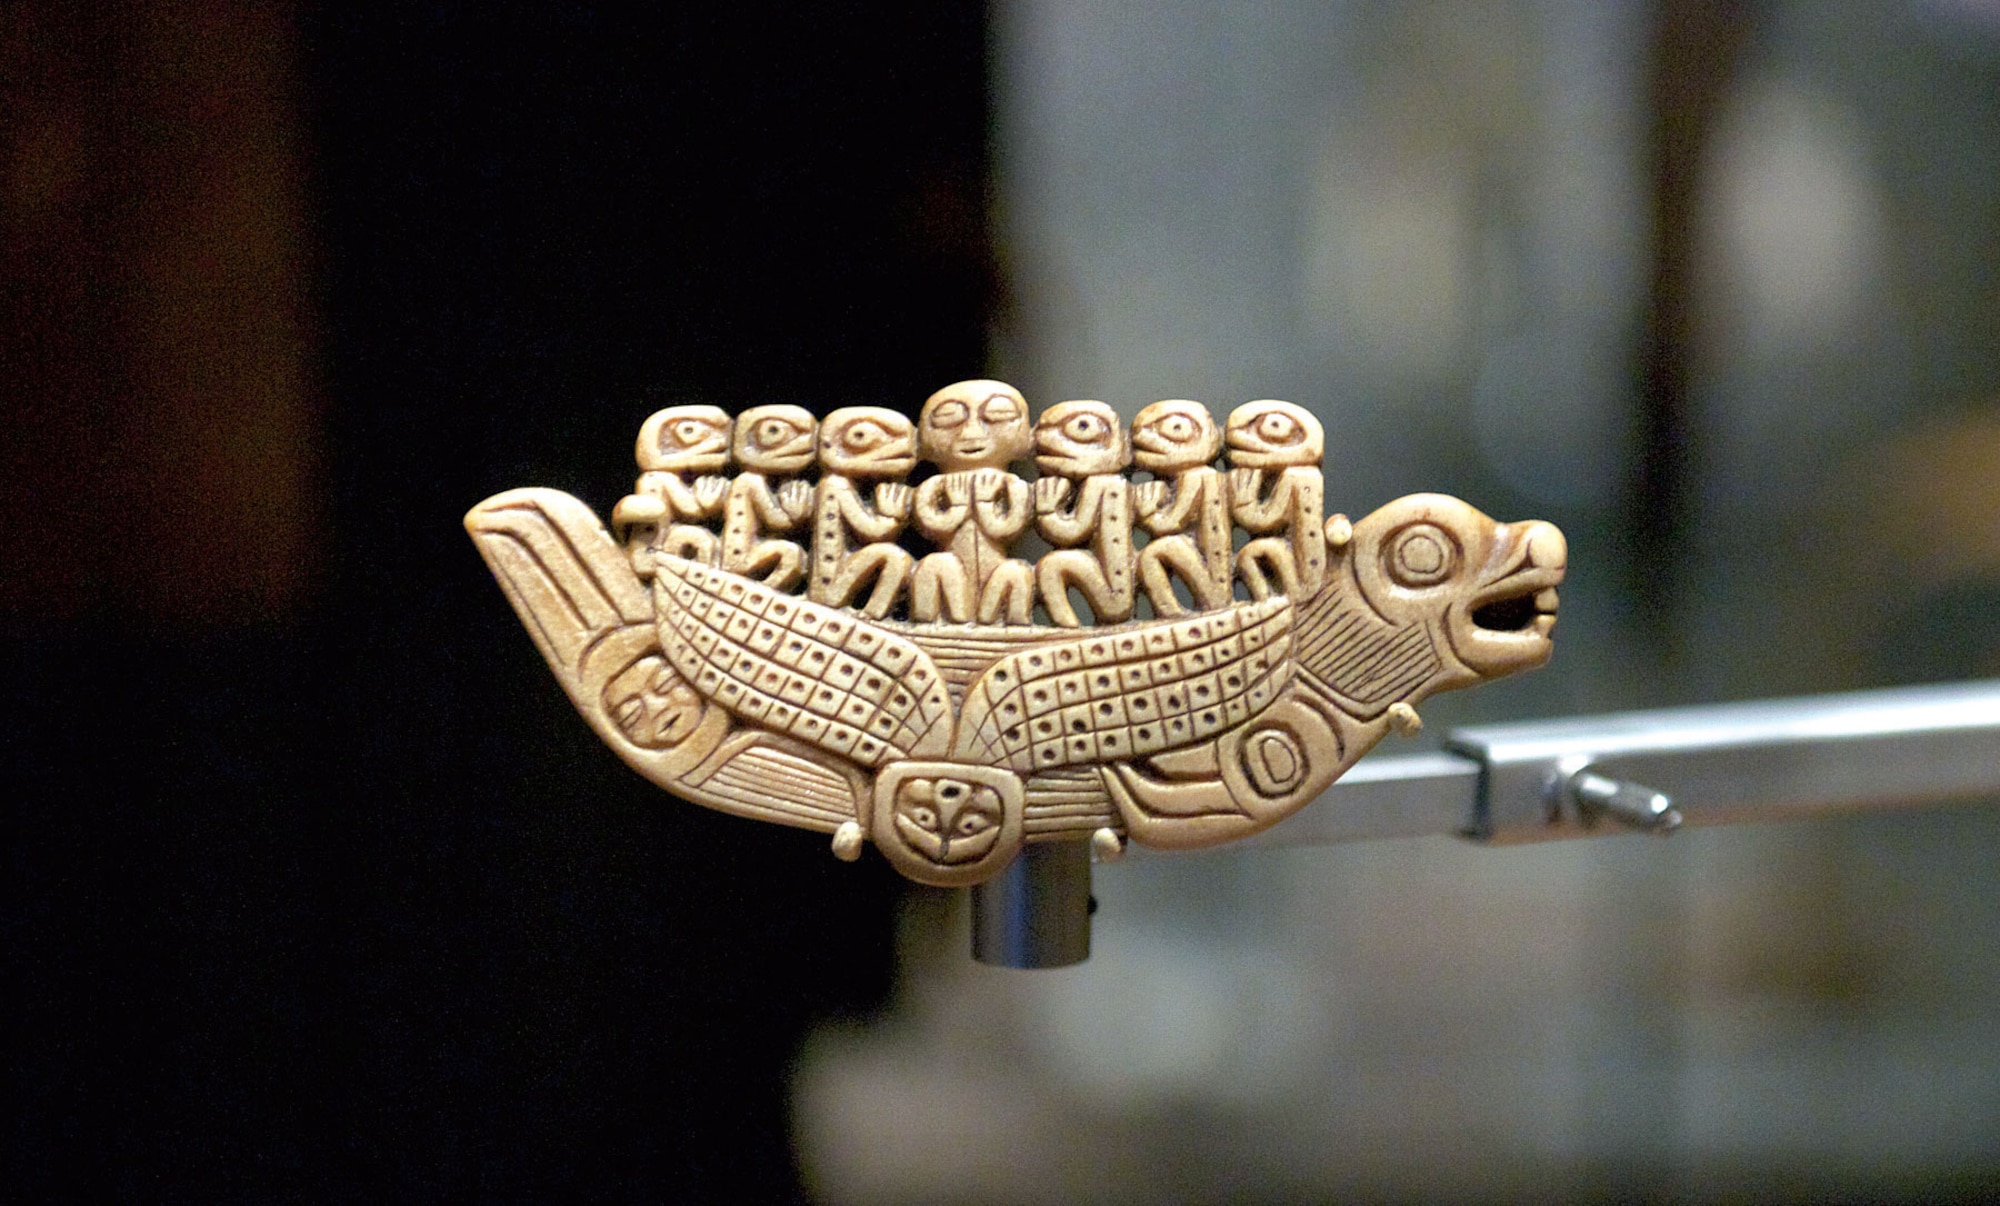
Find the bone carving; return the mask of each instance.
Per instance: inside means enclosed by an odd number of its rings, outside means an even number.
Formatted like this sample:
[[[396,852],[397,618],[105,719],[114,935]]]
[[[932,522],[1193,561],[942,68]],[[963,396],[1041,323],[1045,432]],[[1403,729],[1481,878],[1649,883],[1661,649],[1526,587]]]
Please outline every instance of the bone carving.
[[[1424,697],[1539,666],[1549,658],[1567,544],[1546,522],[1500,523],[1446,495],[1409,495],[1355,521],[1322,514],[1323,428],[1303,407],[1265,399],[1238,407],[1221,430],[1200,402],[1170,399],[1142,408],[1129,433],[1104,402],[1059,402],[1030,427],[1026,401],[1010,386],[985,380],[953,384],[925,401],[917,425],[889,408],[845,407],[819,422],[798,406],[755,406],[733,421],[713,407],[669,407],[646,420],[637,449],[642,475],[606,529],[584,503],[553,489],[508,490],[472,508],[465,525],[516,611],[584,719],[630,765],[656,784],[711,808],[829,833],[835,855],[852,860],[871,842],[901,873],[924,883],[962,887],[997,875],[1028,841],[1090,840],[1094,849],[1201,847],[1257,833],[1303,807],[1392,730],[1408,730]],[[1031,524],[1055,547],[1032,565],[1014,553]],[[920,558],[903,546],[907,524],[931,546]],[[1032,449],[1042,475],[1032,483],[1015,471]],[[1252,538],[1235,554],[1232,520]],[[782,535],[804,526],[810,549]]]

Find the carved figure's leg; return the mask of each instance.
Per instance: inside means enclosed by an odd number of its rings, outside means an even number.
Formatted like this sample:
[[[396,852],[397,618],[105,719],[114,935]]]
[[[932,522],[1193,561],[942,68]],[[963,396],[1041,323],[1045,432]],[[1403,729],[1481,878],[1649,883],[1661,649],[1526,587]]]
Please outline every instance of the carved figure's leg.
[[[1171,579],[1176,576],[1186,583],[1200,610],[1215,610],[1230,602],[1228,581],[1217,583],[1209,574],[1204,560],[1194,540],[1185,534],[1155,539],[1141,551],[1139,560],[1140,576],[1155,614],[1162,617],[1188,614],[1172,589]]]
[[[968,622],[972,615],[972,605],[970,576],[957,556],[948,552],[927,554],[916,566],[911,582],[911,618],[920,622],[930,622],[948,618],[954,622]]]
[[[793,542],[781,540],[765,540],[755,543],[736,565],[726,567],[747,577],[760,578],[776,590],[789,591],[803,578],[804,554],[800,546]]]
[[[825,602],[835,606],[847,606],[860,587],[873,575],[875,587],[861,610],[871,618],[881,618],[889,613],[909,576],[914,559],[906,550],[891,544],[875,544],[866,546],[845,559],[835,576],[827,585]]]
[[[1053,622],[1062,627],[1077,627],[1082,623],[1068,597],[1070,587],[1080,589],[1092,610],[1095,623],[1116,622],[1129,618],[1131,609],[1130,601],[1125,599],[1122,615],[1098,558],[1088,550],[1072,549],[1048,553],[1037,563],[1037,576],[1043,600]]]
[[[1001,622],[1017,625],[1031,624],[1035,584],[1034,569],[1025,560],[1009,559],[995,568],[980,595],[978,613],[979,623]]]
[[[659,535],[653,546],[656,552],[683,558],[704,565],[713,565],[719,541],[713,530],[692,525],[678,524],[671,526]]]
[[[1289,540],[1278,537],[1266,537],[1250,541],[1239,552],[1237,558],[1238,571],[1246,582],[1253,599],[1261,600],[1275,593],[1282,593],[1294,599],[1298,598],[1300,581]],[[1275,592],[1271,580],[1272,576],[1277,579]]]

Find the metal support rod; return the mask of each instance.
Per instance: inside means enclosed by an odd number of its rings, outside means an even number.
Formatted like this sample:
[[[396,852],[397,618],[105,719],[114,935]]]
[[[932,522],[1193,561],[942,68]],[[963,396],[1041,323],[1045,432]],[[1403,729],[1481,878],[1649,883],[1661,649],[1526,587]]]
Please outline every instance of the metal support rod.
[[[1478,762],[1484,777],[1479,805],[1463,828],[1470,837],[1507,840],[1578,837],[1618,830],[1593,824],[1592,807],[1570,784],[1579,770],[1624,784],[1642,783],[1668,796],[1690,826],[1803,816],[1835,810],[1864,810],[2000,796],[2000,681],[1984,681],[1471,728],[1447,735],[1449,748]],[[1621,798],[1634,809],[1653,808],[1629,794]]]
[[[1056,968],[1086,961],[1090,948],[1091,870],[1089,843],[1079,841],[1027,843],[1013,863],[998,876],[971,889],[973,956],[981,963],[1014,968]]]
[[[1544,840],[1761,820],[1988,798],[2000,803],[2000,680],[1989,681],[1470,728],[1446,734],[1450,752],[1364,759],[1312,805],[1263,833],[1231,846],[1305,846],[1448,833],[1488,841]],[[1060,967],[1083,961],[1089,955],[1091,867],[1088,842],[1031,843],[1002,875],[972,890],[974,956],[983,963],[1019,968]]]
[[[1448,753],[1366,758],[1303,812],[1242,843],[1222,848],[1307,846],[1445,833],[1498,842],[1605,836],[1636,828],[1664,832],[1680,823],[1697,826],[2000,797],[2000,680],[1464,728],[1447,734]]]

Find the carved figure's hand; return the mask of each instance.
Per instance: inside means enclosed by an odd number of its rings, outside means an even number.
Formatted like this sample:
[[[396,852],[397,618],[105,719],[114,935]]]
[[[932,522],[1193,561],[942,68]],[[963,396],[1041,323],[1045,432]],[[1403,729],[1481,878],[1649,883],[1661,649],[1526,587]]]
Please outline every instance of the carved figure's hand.
[[[998,498],[1003,488],[1005,472],[996,468],[981,468],[972,471],[972,489],[974,500],[982,502],[990,502]]]
[[[1148,518],[1162,510],[1166,502],[1166,496],[1169,483],[1164,480],[1157,479],[1134,484],[1132,488],[1134,504],[1137,516],[1142,519]]]
[[[705,476],[697,479],[692,486],[694,497],[704,514],[711,513],[719,507],[728,490],[729,479],[721,476]]]
[[[1254,468],[1236,468],[1230,470],[1227,477],[1231,500],[1257,499],[1262,483],[1262,471]]]
[[[910,511],[912,499],[912,490],[907,484],[896,482],[881,482],[876,486],[875,495],[877,510],[883,515],[899,519],[907,517]]]
[[[1057,510],[1069,495],[1072,483],[1069,479],[1057,476],[1041,477],[1034,484],[1036,509],[1038,514],[1048,514]]]
[[[943,477],[943,490],[948,503],[955,507],[964,506],[970,499],[970,475],[961,472],[948,474]]]
[[[800,521],[811,511],[814,493],[811,483],[795,479],[782,483],[777,492],[777,498],[780,506],[794,523]]]

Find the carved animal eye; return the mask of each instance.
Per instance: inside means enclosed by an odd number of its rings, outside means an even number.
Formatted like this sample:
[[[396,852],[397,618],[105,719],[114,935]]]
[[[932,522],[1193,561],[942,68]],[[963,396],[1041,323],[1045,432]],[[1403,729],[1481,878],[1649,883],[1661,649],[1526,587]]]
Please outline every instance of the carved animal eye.
[[[1101,417],[1086,413],[1073,416],[1063,424],[1063,434],[1073,441],[1080,443],[1096,443],[1103,439],[1109,429]]]
[[[1169,415],[1158,422],[1156,429],[1159,434],[1169,441],[1180,443],[1193,439],[1196,434],[1196,423],[1187,415]]]
[[[768,449],[781,445],[797,432],[792,424],[781,419],[769,418],[760,423],[756,429],[755,438],[760,447]]]
[[[1008,423],[1018,420],[1021,416],[1021,411],[1012,399],[1004,395],[993,395],[986,400],[981,409],[981,417],[990,423]]]
[[[1275,411],[1262,416],[1256,423],[1257,434],[1265,443],[1275,445],[1286,445],[1299,442],[1304,438],[1304,429],[1291,416]]]
[[[909,809],[903,814],[913,823],[927,831],[936,832],[938,825],[936,813],[928,806],[918,806]]]
[[[975,835],[993,827],[993,822],[990,818],[979,812],[969,812],[958,816],[953,827],[956,834],[962,837]]]
[[[933,426],[945,428],[955,428],[964,424],[969,416],[969,410],[965,403],[953,400],[941,403],[931,413],[929,421]]]
[[[1450,577],[1456,567],[1459,552],[1457,542],[1446,530],[1434,524],[1417,523],[1397,534],[1390,544],[1386,567],[1392,579],[1410,587],[1427,587],[1436,585]]]
[[[675,440],[683,447],[691,446],[699,442],[708,432],[708,426],[697,420],[690,419],[681,421],[674,426],[673,433]]]
[[[881,443],[886,437],[886,432],[879,426],[871,422],[863,421],[852,424],[847,428],[843,437],[844,444],[850,449],[856,451],[864,451]]]

